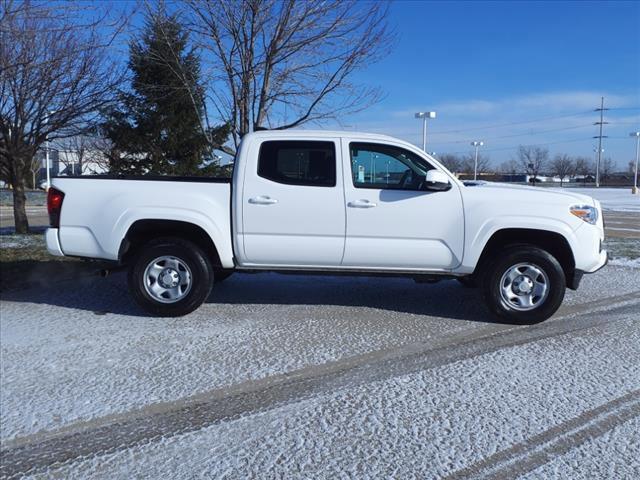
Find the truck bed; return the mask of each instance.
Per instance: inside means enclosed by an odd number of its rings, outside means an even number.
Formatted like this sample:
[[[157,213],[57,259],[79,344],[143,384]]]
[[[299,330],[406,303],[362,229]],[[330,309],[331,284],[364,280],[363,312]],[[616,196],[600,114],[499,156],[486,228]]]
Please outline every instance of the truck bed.
[[[136,221],[157,219],[187,222],[200,226],[215,242],[222,264],[229,267],[233,267],[233,256],[231,242],[231,179],[225,178],[138,176],[134,177],[98,176],[53,179],[52,186],[65,194],[57,236],[61,252],[66,255],[118,260],[121,243],[127,232]]]

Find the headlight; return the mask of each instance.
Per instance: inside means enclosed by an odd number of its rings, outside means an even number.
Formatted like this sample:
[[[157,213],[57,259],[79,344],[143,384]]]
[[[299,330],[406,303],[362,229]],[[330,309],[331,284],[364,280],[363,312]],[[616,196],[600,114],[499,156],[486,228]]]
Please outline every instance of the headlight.
[[[570,207],[570,212],[574,215],[586,222],[590,224],[595,225],[598,219],[598,211],[595,207],[587,205],[575,205]]]

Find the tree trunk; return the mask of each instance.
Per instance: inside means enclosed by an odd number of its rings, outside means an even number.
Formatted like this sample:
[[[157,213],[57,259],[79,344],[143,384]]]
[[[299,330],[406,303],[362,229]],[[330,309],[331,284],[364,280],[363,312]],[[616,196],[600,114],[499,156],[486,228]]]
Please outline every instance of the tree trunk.
[[[29,226],[26,211],[25,180],[19,177],[13,184],[13,205],[15,228],[16,233],[21,234],[25,234],[29,232]]]

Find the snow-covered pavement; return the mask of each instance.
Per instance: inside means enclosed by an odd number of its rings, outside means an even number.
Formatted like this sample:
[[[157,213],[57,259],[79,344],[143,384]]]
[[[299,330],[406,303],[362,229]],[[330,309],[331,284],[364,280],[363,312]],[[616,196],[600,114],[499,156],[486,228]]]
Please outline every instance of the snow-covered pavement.
[[[640,213],[640,195],[633,195],[631,192],[631,187],[619,188],[608,188],[604,187],[598,188],[591,188],[574,187],[563,189],[590,196],[600,201],[604,210],[623,212],[636,212]]]
[[[516,327],[491,323],[475,292],[450,281],[428,286],[401,279],[324,278],[269,275],[237,275],[218,287],[207,305],[184,319],[145,318],[129,301],[121,276],[64,284],[46,291],[29,290],[3,295],[0,340],[2,345],[1,430],[4,475],[31,470],[34,476],[73,478],[244,477],[332,478],[343,476],[390,478],[503,475],[555,476],[568,471],[577,478],[588,478],[591,467],[578,468],[575,460],[591,455],[607,455],[598,472],[616,471],[623,478],[633,478],[640,452],[637,434],[640,384],[639,271],[612,266],[585,279],[579,291],[570,293],[558,317],[535,327]]]

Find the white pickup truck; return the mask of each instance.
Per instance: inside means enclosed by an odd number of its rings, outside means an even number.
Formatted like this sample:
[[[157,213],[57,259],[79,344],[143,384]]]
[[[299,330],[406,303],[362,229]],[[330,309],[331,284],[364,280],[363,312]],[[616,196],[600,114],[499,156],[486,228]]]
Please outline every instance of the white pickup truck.
[[[56,178],[47,198],[51,224],[45,235],[50,254],[107,259],[127,267],[130,292],[139,305],[156,316],[180,316],[195,310],[207,299],[214,284],[236,271],[293,271],[317,274],[402,275],[425,281],[456,278],[468,286],[479,286],[490,310],[503,320],[515,323],[539,322],[551,316],[562,303],[566,287],[576,289],[583,274],[596,271],[607,263],[607,252],[603,250],[604,228],[599,201],[573,192],[499,184],[465,185],[433,158],[411,144],[387,136],[349,132],[265,131],[245,135],[237,154],[232,179],[156,177],[119,178],[115,177]]]

